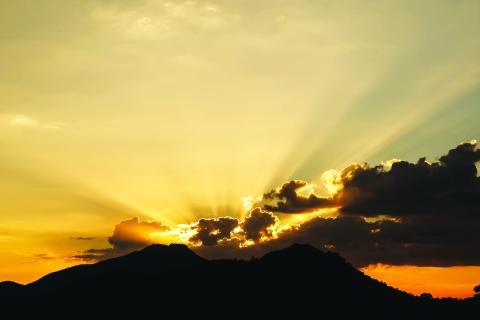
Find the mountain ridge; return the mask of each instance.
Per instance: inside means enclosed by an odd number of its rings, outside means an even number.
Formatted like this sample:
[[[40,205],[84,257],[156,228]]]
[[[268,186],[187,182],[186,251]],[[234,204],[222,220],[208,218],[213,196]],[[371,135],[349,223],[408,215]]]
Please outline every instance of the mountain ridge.
[[[179,244],[164,245],[156,244],[123,256],[91,264],[78,265],[51,273],[27,285],[9,283],[0,286],[0,296],[6,301],[13,303],[20,301],[28,302],[61,301],[62,306],[72,305],[76,301],[102,307],[97,302],[104,301],[126,304],[151,302],[172,305],[179,303],[200,308],[213,303],[220,309],[234,308],[241,301],[245,299],[268,302],[272,304],[285,300],[290,304],[303,307],[302,312],[313,312],[316,306],[322,305],[327,311],[339,305],[360,309],[373,302],[382,306],[407,312],[440,312],[479,309],[478,299],[422,299],[387,285],[364,274],[336,253],[321,251],[310,245],[304,244],[295,244],[287,248],[270,252],[261,257],[248,260],[208,260],[199,256],[186,246]],[[265,304],[256,308],[266,313],[271,312]]]

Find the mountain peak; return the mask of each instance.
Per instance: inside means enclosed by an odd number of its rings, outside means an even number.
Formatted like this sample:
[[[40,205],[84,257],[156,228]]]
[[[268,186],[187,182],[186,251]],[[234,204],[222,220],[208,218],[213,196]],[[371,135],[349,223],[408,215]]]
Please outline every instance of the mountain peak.
[[[171,244],[167,245],[161,244],[152,244],[132,254],[136,255],[149,256],[155,258],[167,257],[170,259],[184,258],[197,259],[202,259],[194,252],[187,246],[183,244]]]
[[[0,288],[19,288],[23,287],[23,285],[13,281],[3,281],[1,282],[0,283]]]
[[[304,259],[308,259],[314,257],[338,256],[337,254],[330,252],[325,252],[309,244],[295,243],[290,246],[286,248],[268,253],[264,256],[265,258],[272,257],[288,257],[293,258],[295,257]]]
[[[173,243],[168,245],[162,244],[152,244],[146,247],[139,251],[148,252],[163,252],[168,251],[173,252],[171,251],[182,252],[189,252],[193,253],[193,252],[188,246],[184,244],[179,244]]]
[[[152,244],[142,249],[120,257],[100,262],[97,264],[117,264],[127,268],[135,268],[139,267],[144,268],[146,267],[151,270],[168,268],[173,267],[180,267],[184,265],[190,265],[204,262],[205,260],[194,252],[184,244],[172,244],[168,245],[160,244]]]
[[[310,244],[295,243],[290,246],[282,250],[292,251],[311,252],[311,253],[316,252],[314,253],[322,252],[322,251]]]

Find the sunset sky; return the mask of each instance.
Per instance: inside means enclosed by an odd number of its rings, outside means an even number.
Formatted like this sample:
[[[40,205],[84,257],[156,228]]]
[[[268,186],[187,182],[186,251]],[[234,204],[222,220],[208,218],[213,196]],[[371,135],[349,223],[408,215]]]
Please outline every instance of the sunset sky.
[[[128,1],[0,0],[0,279],[28,283],[52,271],[79,263],[91,262],[155,242],[185,242],[207,256],[248,256],[288,242],[283,239],[311,239],[309,230],[324,230],[333,234],[319,242],[326,249],[336,250],[371,276],[413,293],[430,292],[436,296],[469,297],[480,280],[480,254],[470,249],[480,243],[469,235],[480,234],[480,182],[474,169],[480,159],[475,140],[480,140],[480,2],[475,0],[455,1],[326,1],[288,0],[190,1],[134,0]],[[418,196],[402,196],[412,187],[388,172],[400,160],[406,160],[414,170],[429,170],[424,187],[435,185],[432,195],[420,186]],[[355,198],[364,191],[373,200],[382,189],[355,181],[356,175],[383,163],[381,179],[400,186],[373,204]],[[360,229],[370,234],[389,234],[368,242],[389,248],[368,257],[351,245]],[[428,209],[424,202],[453,191],[452,201]],[[470,226],[463,237],[448,236],[466,227],[445,218]],[[429,229],[437,236],[417,240]],[[352,167],[352,163],[370,163],[370,167]],[[284,196],[290,190],[295,200]]]

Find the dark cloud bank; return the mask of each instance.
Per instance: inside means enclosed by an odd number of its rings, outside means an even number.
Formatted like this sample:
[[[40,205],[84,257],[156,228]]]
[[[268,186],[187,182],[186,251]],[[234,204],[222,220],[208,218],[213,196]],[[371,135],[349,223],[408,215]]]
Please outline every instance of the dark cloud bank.
[[[391,166],[381,165],[372,167],[367,164],[352,164],[340,171],[335,180],[339,190],[330,197],[322,197],[315,194],[303,195],[297,192],[308,184],[303,181],[295,180],[287,182],[278,188],[265,194],[262,202],[241,221],[235,218],[201,219],[192,227],[198,232],[189,239],[197,253],[210,258],[243,258],[262,254],[268,251],[296,243],[309,243],[323,249],[336,251],[358,267],[374,263],[439,266],[462,265],[480,265],[480,180],[477,174],[477,164],[480,160],[480,153],[475,142],[461,144],[430,164],[424,157],[413,163],[402,161],[394,162]],[[275,230],[278,220],[273,212],[297,214],[308,213],[321,209],[338,207],[338,216],[334,218],[317,217],[287,229]],[[123,237],[117,238],[121,233],[117,229],[122,223],[116,229],[110,240],[114,250],[149,244]],[[92,254],[86,251],[84,255]],[[98,256],[101,252],[94,252]]]

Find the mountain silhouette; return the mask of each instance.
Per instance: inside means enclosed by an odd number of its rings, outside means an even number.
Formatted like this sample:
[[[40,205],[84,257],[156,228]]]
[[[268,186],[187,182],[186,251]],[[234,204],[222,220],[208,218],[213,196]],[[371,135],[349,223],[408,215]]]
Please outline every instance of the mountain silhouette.
[[[18,294],[22,292],[23,287],[24,286],[20,284],[13,281],[2,281],[4,282],[0,282],[0,297],[2,294],[9,295],[14,294]]]
[[[207,315],[211,318],[228,317],[232,315],[254,318],[265,316],[294,315],[304,317],[332,312],[339,316],[353,313],[373,317],[387,316],[380,310],[389,310],[397,315],[420,314],[469,314],[479,312],[479,298],[459,299],[423,299],[398,290],[365,275],[335,253],[321,251],[309,245],[296,244],[282,250],[270,252],[262,257],[249,260],[207,260],[197,255],[184,244],[160,245],[156,244],[123,256],[88,265],[79,265],[49,274],[27,285],[20,285],[13,282],[0,283],[0,300],[6,307],[36,306],[37,310],[45,310],[45,306],[51,306],[52,310],[73,310],[77,313],[93,309],[111,314],[122,314],[132,312],[153,315],[165,314],[175,309],[183,315]]]

